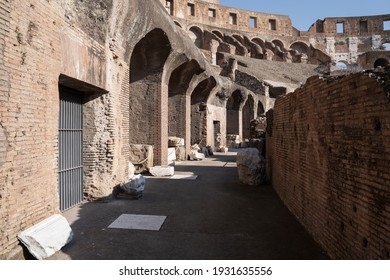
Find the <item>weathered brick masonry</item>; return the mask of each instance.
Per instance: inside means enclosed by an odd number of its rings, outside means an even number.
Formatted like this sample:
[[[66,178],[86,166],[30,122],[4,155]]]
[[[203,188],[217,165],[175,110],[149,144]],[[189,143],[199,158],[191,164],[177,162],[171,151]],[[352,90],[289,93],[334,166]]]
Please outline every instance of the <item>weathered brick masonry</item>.
[[[56,139],[58,123],[58,94],[52,94],[58,92],[58,78],[52,73],[59,73],[60,61],[58,27],[55,25],[59,22],[55,13],[48,8],[49,4],[44,1],[25,1],[13,0],[12,2],[2,1],[0,5],[1,15],[1,41],[3,55],[0,67],[7,70],[1,70],[0,126],[7,138],[5,161],[1,161],[0,170],[0,216],[0,256],[11,251],[17,243],[16,236],[18,232],[38,222],[49,215],[58,211],[58,198],[56,190],[57,186]]]
[[[268,174],[276,191],[289,208],[314,237],[327,251],[331,257],[339,259],[390,259],[390,115],[389,88],[389,72],[385,74],[372,74],[362,73],[333,78],[311,77],[304,87],[276,101],[274,111],[268,114],[271,126],[267,135],[267,152]]]

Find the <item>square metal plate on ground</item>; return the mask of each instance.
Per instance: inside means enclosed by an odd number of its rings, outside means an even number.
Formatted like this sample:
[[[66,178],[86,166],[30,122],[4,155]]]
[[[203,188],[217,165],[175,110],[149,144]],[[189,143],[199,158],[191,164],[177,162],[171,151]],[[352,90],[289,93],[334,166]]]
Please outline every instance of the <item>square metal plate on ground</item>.
[[[119,229],[125,229],[144,230],[159,231],[167,216],[148,215],[128,214],[123,214],[118,217],[115,221],[108,226],[108,228]]]

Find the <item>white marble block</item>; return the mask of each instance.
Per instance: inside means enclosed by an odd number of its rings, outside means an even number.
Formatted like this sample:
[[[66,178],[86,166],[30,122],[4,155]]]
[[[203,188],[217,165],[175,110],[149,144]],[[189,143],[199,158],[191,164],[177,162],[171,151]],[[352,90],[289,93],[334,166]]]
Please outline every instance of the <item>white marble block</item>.
[[[32,255],[38,259],[41,260],[49,257],[58,251],[72,240],[73,236],[73,233],[66,219],[62,215],[56,214],[48,218],[29,228],[18,234],[18,238],[27,248]]]

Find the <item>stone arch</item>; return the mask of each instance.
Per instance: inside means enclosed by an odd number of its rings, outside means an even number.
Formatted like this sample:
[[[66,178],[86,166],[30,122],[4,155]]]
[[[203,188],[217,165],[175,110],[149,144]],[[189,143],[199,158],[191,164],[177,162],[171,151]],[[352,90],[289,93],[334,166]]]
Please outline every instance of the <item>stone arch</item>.
[[[207,139],[207,101],[209,97],[212,90],[217,86],[217,82],[214,77],[209,77],[200,82],[195,88],[191,95],[191,144],[199,143],[205,139]]]
[[[189,28],[188,32],[190,37],[194,43],[198,48],[203,48],[203,31],[197,26],[193,26]]]
[[[298,42],[300,41],[296,42],[295,42],[290,45],[290,49],[294,50],[300,54],[307,54],[309,49],[309,47],[306,43],[302,42]]]
[[[263,48],[264,50],[265,46],[265,41],[259,38],[255,37],[254,39],[253,37],[251,41],[257,44]]]
[[[231,36],[236,39],[238,41],[243,45],[245,45],[245,41],[242,35],[235,34]]]
[[[255,104],[253,96],[250,94],[249,94],[242,110],[242,118],[243,138],[246,139],[250,139],[250,134],[251,136],[250,129],[250,121],[254,119],[255,117]]]
[[[336,70],[340,70],[343,71],[347,70],[348,66],[348,63],[344,61],[337,61],[335,65],[336,66]]]
[[[382,49],[385,50],[390,51],[390,42],[384,42],[382,45]]]
[[[195,59],[184,63],[177,67],[171,74],[168,85],[168,136],[174,136],[186,139],[185,140],[185,144],[189,151],[190,131],[190,97],[186,94],[193,77],[203,72],[199,64]]]
[[[161,143],[167,142],[167,137],[162,132],[167,130],[167,117],[162,111],[162,104],[166,103],[166,88],[161,84],[165,63],[172,49],[169,39],[163,30],[157,28],[151,31],[136,44],[131,55],[130,64],[130,83],[129,106],[129,143],[154,145],[154,164],[167,164],[167,150]]]
[[[175,25],[183,29],[182,25],[178,22],[176,21],[174,21]]]
[[[242,135],[241,122],[242,118],[241,111],[242,104],[245,100],[244,94],[239,90],[238,89],[233,92],[228,100],[226,105],[227,113],[227,134],[239,135],[241,136]]]
[[[272,43],[276,46],[280,48],[280,50],[283,50],[284,48],[284,43],[280,40],[275,39],[275,40],[272,41]]]
[[[219,31],[217,30],[213,30],[212,33],[214,34],[222,40],[224,39],[224,35]]]
[[[385,67],[389,65],[389,61],[387,59],[383,58],[381,58],[377,59],[374,63],[374,68],[381,67]]]
[[[262,116],[265,114],[265,108],[262,102],[260,101],[258,101],[257,110],[257,117]]]

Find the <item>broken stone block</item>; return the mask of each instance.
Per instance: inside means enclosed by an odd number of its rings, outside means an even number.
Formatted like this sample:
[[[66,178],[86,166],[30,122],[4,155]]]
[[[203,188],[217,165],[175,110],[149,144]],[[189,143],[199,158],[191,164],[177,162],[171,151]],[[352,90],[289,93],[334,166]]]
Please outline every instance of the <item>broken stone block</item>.
[[[238,151],[237,156],[237,164],[239,179],[242,183],[249,185],[255,186],[259,185],[265,181],[265,159],[260,154],[259,150],[255,148],[249,148]]]
[[[179,147],[184,146],[184,138],[174,137],[168,137],[168,147]]]
[[[168,162],[175,161],[176,159],[176,150],[173,146],[173,148],[168,148]]]
[[[149,168],[149,171],[152,175],[157,177],[172,176],[174,175],[174,167],[172,166],[154,166]]]
[[[205,159],[205,154],[203,153],[199,153],[200,148],[198,144],[195,144],[191,146],[191,149],[189,157],[190,160],[201,160]]]
[[[185,161],[186,159],[186,151],[185,147],[177,147],[175,148],[176,156],[176,161]]]
[[[228,152],[228,148],[223,146],[219,148],[219,152],[225,153]]]
[[[26,247],[31,254],[36,258],[40,260],[45,259],[51,256],[71,241],[73,237],[73,233],[67,221],[62,215],[56,214],[23,231],[18,234],[18,238]]]
[[[122,189],[128,194],[133,196],[137,198],[139,198],[143,196],[143,192],[145,187],[145,178],[141,175],[140,174],[135,176],[126,183],[122,185],[121,186]]]
[[[151,145],[137,144],[130,144],[130,154],[129,159],[133,164],[135,167],[135,173],[138,173],[136,174],[147,172],[149,168],[153,166],[153,146]]]

